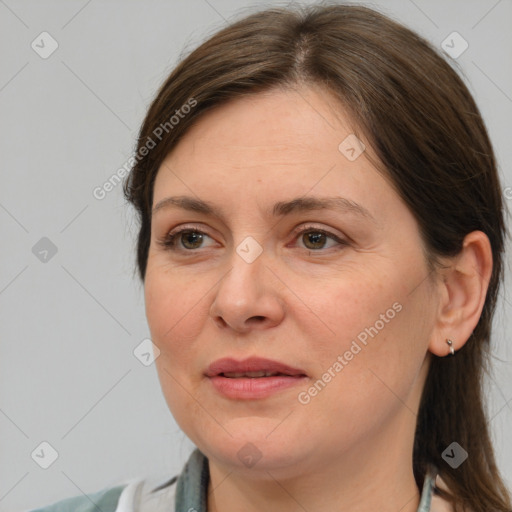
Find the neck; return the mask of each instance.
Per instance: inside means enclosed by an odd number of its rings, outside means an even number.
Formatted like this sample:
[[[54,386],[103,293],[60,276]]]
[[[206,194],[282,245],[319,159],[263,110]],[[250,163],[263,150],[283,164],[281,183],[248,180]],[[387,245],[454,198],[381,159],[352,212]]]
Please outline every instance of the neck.
[[[412,468],[412,451],[415,422],[411,422],[410,412],[404,408],[402,416],[398,416],[384,429],[382,425],[374,437],[337,454],[329,453],[319,457],[313,456],[285,469],[266,466],[254,471],[257,466],[245,471],[224,466],[209,458],[210,479],[208,491],[208,512],[237,512],[241,510],[248,512],[267,512],[274,509],[283,512],[300,512],[316,510],[335,510],[347,512],[359,512],[373,510],[384,512],[416,512],[420,502],[420,491],[416,484]]]

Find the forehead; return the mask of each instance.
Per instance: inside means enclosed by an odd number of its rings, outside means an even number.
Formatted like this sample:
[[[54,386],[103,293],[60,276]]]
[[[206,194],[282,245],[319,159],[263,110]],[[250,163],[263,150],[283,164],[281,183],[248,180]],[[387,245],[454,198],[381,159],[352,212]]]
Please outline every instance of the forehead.
[[[169,195],[192,193],[206,199],[215,198],[242,203],[257,194],[261,199],[267,198],[273,202],[303,195],[344,195],[360,201],[383,192],[377,190],[387,185],[363,154],[351,161],[339,146],[349,137],[353,137],[353,123],[337,100],[328,93],[320,89],[303,88],[299,90],[276,90],[235,99],[204,114],[188,131],[162,164],[156,177],[153,206]],[[365,140],[366,153],[370,148]]]
[[[337,140],[344,132],[347,136],[352,132],[350,119],[340,103],[328,92],[318,88],[309,87],[298,89],[279,89],[246,96],[232,100],[204,114],[196,124],[190,129],[176,149],[180,152],[192,149],[196,151],[206,150],[213,155],[223,155],[225,149],[229,148],[231,156],[252,153],[270,157],[280,152],[293,149],[297,153],[305,153],[329,148],[337,150]],[[333,135],[334,141],[325,135]]]
[[[339,103],[328,92],[321,89],[308,87],[299,89],[275,90],[245,96],[232,100],[204,113],[188,130],[182,139],[162,163],[179,163],[191,167],[187,163],[192,161],[196,164],[206,159],[212,163],[230,160],[231,166],[238,164],[243,167],[256,165],[261,162],[270,163],[277,160],[284,162],[288,159],[312,159],[318,152],[338,158],[340,138],[352,133],[350,121]]]

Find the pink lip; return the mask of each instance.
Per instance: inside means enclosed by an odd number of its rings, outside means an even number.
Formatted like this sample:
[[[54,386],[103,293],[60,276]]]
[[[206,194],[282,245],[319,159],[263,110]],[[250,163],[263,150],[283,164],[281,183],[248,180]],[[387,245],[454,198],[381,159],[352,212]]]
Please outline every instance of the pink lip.
[[[214,361],[208,368],[206,374],[209,378],[223,373],[236,372],[246,372],[259,371],[278,372],[289,376],[306,375],[303,370],[291,367],[283,363],[277,361],[256,357],[251,357],[241,361],[238,361],[232,358],[224,358]]]
[[[211,364],[205,374],[218,392],[229,398],[238,399],[258,399],[267,397],[277,392],[304,382],[307,377],[304,371],[279,362],[262,358],[253,357],[240,361],[230,358],[220,359]],[[284,375],[255,378],[246,377],[234,378],[225,377],[221,374],[233,372],[238,373],[253,371],[279,372]]]

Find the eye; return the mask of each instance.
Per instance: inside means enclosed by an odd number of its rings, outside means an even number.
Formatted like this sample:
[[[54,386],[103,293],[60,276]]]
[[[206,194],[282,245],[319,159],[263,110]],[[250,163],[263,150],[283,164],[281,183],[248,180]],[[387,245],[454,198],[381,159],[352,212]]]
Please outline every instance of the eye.
[[[318,251],[326,248],[325,243],[330,239],[339,245],[344,246],[348,245],[347,241],[343,240],[336,235],[328,231],[312,226],[308,226],[296,232],[296,238],[303,241],[306,249],[312,251]]]
[[[182,229],[166,234],[163,239],[158,240],[158,243],[166,249],[173,251],[192,251],[200,248],[202,242],[204,241],[205,237],[210,238],[206,233],[195,228],[182,228]]]
[[[198,249],[204,248],[202,244],[206,238],[212,238],[204,232],[196,228],[186,227],[171,232],[167,234],[161,239],[157,240],[157,243],[166,249],[172,251],[192,252]],[[310,251],[319,252],[323,249],[328,249],[333,246],[347,246],[348,242],[343,240],[333,233],[313,226],[305,226],[307,227],[294,231],[295,238],[303,241],[306,250]],[[329,247],[325,247],[326,242],[330,240],[336,243]]]

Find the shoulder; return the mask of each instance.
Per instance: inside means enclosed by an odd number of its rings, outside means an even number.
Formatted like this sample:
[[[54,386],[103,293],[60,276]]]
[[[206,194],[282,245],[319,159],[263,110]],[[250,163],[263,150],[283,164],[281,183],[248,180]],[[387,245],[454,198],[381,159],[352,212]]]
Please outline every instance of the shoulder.
[[[159,485],[155,485],[155,483],[146,480],[134,483],[127,487],[120,498],[118,507],[115,512],[175,512],[175,500],[178,476],[176,476]]]
[[[93,493],[67,498],[41,508],[31,510],[30,512],[96,512],[98,508],[104,512],[115,512],[121,495],[127,486],[127,484],[122,484],[117,486],[106,488]]]
[[[62,500],[41,508],[31,510],[28,512],[98,512],[99,509],[103,512],[175,512],[175,495],[177,476],[163,483],[161,478],[158,482],[145,479],[132,480],[116,486],[105,488],[97,492],[73,497]]]

